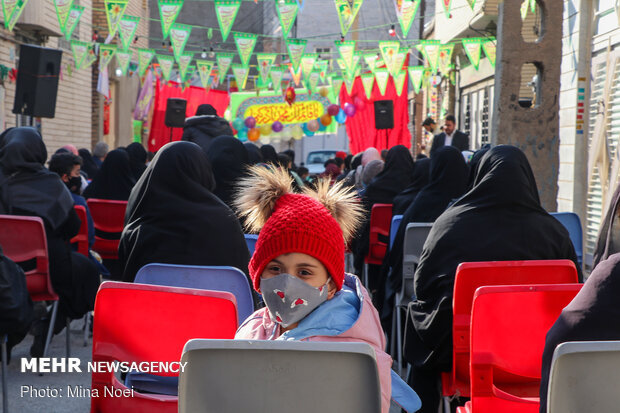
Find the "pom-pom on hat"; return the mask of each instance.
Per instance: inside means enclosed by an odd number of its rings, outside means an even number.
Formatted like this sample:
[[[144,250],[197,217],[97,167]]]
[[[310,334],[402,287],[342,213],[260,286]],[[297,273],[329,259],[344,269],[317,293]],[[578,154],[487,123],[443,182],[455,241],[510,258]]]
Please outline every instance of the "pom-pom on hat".
[[[267,264],[273,259],[283,254],[292,253],[304,253],[318,259],[326,268],[339,291],[344,281],[344,256],[345,244],[355,232],[362,215],[362,207],[356,200],[353,192],[343,189],[339,183],[330,188],[328,181],[319,181],[316,190],[307,190],[302,194],[292,193],[292,179],[288,172],[280,168],[266,168],[262,166],[254,166],[249,168],[249,176],[241,180],[235,204],[241,216],[245,218],[246,228],[252,232],[260,232],[249,267],[255,290],[259,291],[260,277]]]

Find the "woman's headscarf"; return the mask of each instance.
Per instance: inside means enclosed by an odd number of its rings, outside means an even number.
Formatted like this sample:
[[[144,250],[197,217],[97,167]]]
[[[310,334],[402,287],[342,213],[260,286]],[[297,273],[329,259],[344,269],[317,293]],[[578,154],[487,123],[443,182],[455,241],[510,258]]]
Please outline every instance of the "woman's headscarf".
[[[89,150],[84,148],[78,150],[79,155],[82,159],[82,165],[81,169],[87,174],[89,179],[93,179],[98,171],[99,169],[94,160]]]
[[[136,185],[130,196],[125,219],[126,223],[119,246],[119,258],[123,266],[123,280],[132,282],[137,272],[142,266],[153,262],[192,265],[234,266],[247,273],[249,254],[240,224],[232,211],[211,192],[213,178],[206,155],[198,145],[184,141],[167,144],[161,148]]]
[[[414,170],[412,183],[403,191],[394,198],[392,214],[395,215],[403,215],[406,210],[413,202],[420,191],[429,183],[430,173],[430,166],[431,162],[429,158],[419,158],[414,164]]]
[[[130,166],[129,156],[126,150],[120,149],[109,151],[99,171],[90,184],[82,194],[86,198],[117,200],[127,200],[136,180]]]
[[[370,147],[363,152],[361,162],[361,166],[365,166],[369,163],[374,160],[382,160],[381,155],[377,149],[373,147]]]
[[[261,153],[260,148],[254,144],[247,141],[244,145],[246,148],[248,155],[248,165],[253,165],[258,164],[263,162],[263,157]]]
[[[264,163],[277,165],[279,161],[277,153],[275,149],[272,145],[263,145],[260,147],[260,151],[262,155],[263,161]]]
[[[331,184],[335,183],[337,178],[340,174],[340,169],[337,165],[329,163],[325,168],[325,171],[319,176],[324,179],[329,179]]]
[[[248,162],[248,153],[246,147],[237,139],[227,136],[224,136],[214,139],[207,153],[215,179],[216,185],[214,192],[223,202],[232,208],[232,202],[236,185],[238,181],[245,173]]]
[[[383,170],[371,181],[367,188],[364,196],[365,202],[369,207],[377,203],[392,203],[394,197],[403,190],[411,183],[413,175],[414,165],[412,157],[408,149],[402,145],[398,145],[391,148],[388,152]]]
[[[440,216],[435,222],[425,243],[414,279],[414,287],[417,299],[410,306],[410,314],[413,324],[407,328],[407,345],[405,351],[407,358],[414,366],[437,371],[449,371],[452,363],[452,298],[456,268],[461,262],[528,260],[569,259],[577,264],[577,258],[567,230],[540,205],[537,187],[530,165],[524,153],[514,146],[503,145],[492,148],[485,154],[478,165],[473,188]]]
[[[0,213],[10,214],[13,208],[28,211],[46,220],[56,230],[67,218],[74,203],[69,191],[57,174],[51,172],[44,167],[47,156],[47,150],[40,134],[36,129],[27,127],[20,127],[11,129],[0,137]]]
[[[381,160],[373,160],[366,165],[363,170],[362,175],[362,184],[365,186],[369,185],[372,180],[383,170],[384,166],[384,162]]]
[[[147,152],[141,143],[134,142],[129,145],[125,149],[129,155],[131,169],[136,180],[137,181],[139,179],[146,168]]]

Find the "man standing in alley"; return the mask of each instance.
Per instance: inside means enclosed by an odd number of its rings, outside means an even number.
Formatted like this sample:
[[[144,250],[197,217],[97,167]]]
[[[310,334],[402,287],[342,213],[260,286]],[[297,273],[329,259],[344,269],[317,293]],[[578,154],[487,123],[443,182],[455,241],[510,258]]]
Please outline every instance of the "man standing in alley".
[[[452,115],[446,116],[442,133],[435,135],[430,152],[430,156],[432,157],[434,152],[439,148],[445,146],[454,146],[460,151],[469,150],[469,136],[466,134],[456,129],[456,118]]]

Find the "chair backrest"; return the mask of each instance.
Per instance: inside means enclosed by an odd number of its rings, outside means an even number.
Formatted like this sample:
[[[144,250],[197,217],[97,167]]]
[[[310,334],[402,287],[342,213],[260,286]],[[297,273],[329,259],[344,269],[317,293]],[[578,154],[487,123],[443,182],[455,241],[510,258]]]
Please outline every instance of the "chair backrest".
[[[392,204],[376,204],[372,206],[370,221],[369,244],[368,256],[367,254],[366,261],[368,264],[381,265],[386,252],[389,241],[389,234],[392,216]]]
[[[352,413],[376,413],[381,411],[380,386],[374,352],[370,346],[364,343],[339,343],[284,341],[206,340],[192,340],[186,344],[181,362],[188,362],[187,367],[180,375],[179,386],[179,413],[201,412],[216,413],[259,412],[282,413],[294,412],[299,413],[331,412]]]
[[[255,245],[258,239],[258,235],[254,234],[244,234],[247,246],[251,257],[253,254],[255,249]]]
[[[49,261],[44,223],[40,217],[5,215],[0,215],[0,245],[5,255],[16,263],[22,263],[35,260],[35,268],[26,272],[27,287],[33,301],[55,300],[59,299],[52,287],[49,272]]]
[[[613,412],[617,411],[620,404],[620,394],[618,386],[620,382],[620,341],[592,341],[588,342],[569,342],[560,344],[555,350],[551,367],[547,407],[547,413]]]
[[[583,263],[582,262],[583,256],[583,241],[582,228],[579,216],[572,212],[554,212],[550,214],[555,218],[568,230],[570,238],[574,246],[577,257],[579,264]]]
[[[93,336],[93,361],[158,362],[171,362],[180,360],[184,344],[192,338],[233,338],[237,328],[237,314],[235,298],[231,293],[225,292],[117,282],[103,282],[96,297]],[[113,373],[93,373],[93,385],[110,383]],[[161,376],[175,376],[173,372],[160,372]]]
[[[464,396],[469,395],[469,378],[470,334],[471,312],[474,294],[479,287],[486,286],[508,285],[563,284],[578,283],[577,271],[573,262],[569,260],[531,260],[525,261],[468,262],[459,264],[456,272],[453,297],[453,365],[452,376],[453,386]]]
[[[409,223],[406,228],[403,247],[403,280],[413,279],[415,269],[420,259],[424,244],[432,227],[432,223]]]
[[[563,308],[570,303],[582,286],[581,284],[558,284],[554,285],[494,286],[481,287],[475,292],[472,311],[471,348],[471,396],[473,409],[487,411],[518,411],[506,408],[516,403],[533,404],[533,411],[538,411],[538,400],[542,362],[542,356],[547,332],[558,318]]]
[[[89,257],[88,232],[88,226],[86,210],[84,206],[76,205],[75,204],[74,208],[81,222],[79,231],[77,235],[71,239],[71,244],[77,244],[77,252],[85,256]]]
[[[93,221],[96,233],[95,242],[92,248],[100,254],[105,259],[118,259],[118,247],[120,238],[120,234],[123,230],[124,224],[125,213],[127,205],[127,201],[106,200],[98,199],[88,199],[87,202]]]
[[[393,244],[401,222],[402,220],[403,215],[394,215],[392,218],[390,229],[390,241],[389,245],[391,250]]]
[[[245,274],[237,268],[226,266],[196,266],[153,263],[144,266],[138,271],[134,282],[139,283],[207,290],[231,292],[236,298],[239,323],[253,313],[254,309],[251,287]]]

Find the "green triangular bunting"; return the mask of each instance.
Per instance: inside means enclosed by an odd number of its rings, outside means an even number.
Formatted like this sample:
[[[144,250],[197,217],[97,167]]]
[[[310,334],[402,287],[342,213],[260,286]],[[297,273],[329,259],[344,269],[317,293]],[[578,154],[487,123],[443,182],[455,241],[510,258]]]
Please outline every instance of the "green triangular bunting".
[[[8,2],[13,5],[8,7],[12,10],[8,19],[9,20],[5,19],[5,27],[10,31],[12,31],[23,10],[26,6],[27,0],[18,0],[14,2],[12,1]],[[6,17],[6,11],[5,14]]]
[[[493,67],[495,67],[496,59],[496,40],[495,38],[491,38],[489,39],[485,39],[482,43],[482,48],[484,52],[492,66]]]
[[[84,7],[80,6],[73,5],[70,10],[69,14],[65,23],[65,29],[64,33],[66,41],[70,41],[73,33],[77,25],[84,10]]]
[[[340,76],[332,76],[331,79],[331,83],[332,87],[336,100],[338,100],[339,99],[341,88],[342,90],[343,78]]]
[[[287,38],[289,34],[298,12],[299,6],[296,0],[276,0],[276,7],[282,30],[282,37]]]
[[[99,70],[102,71],[109,63],[112,59],[117,50],[117,44],[103,44],[99,46]]]
[[[338,50],[342,60],[345,64],[345,69],[348,71],[354,71],[354,59],[356,43],[353,39],[349,41],[335,41],[335,45]]]
[[[267,84],[269,80],[269,75],[272,67],[278,55],[269,53],[257,53],[257,62],[260,79],[262,84]]]
[[[277,68],[272,68],[270,72],[270,76],[272,84],[272,87],[275,92],[277,92],[281,91],[281,84],[284,73],[284,68],[279,67]]]
[[[140,77],[144,75],[152,60],[155,55],[155,51],[152,49],[140,48],[142,49],[138,49],[138,73]]]
[[[470,61],[476,70],[478,70],[481,56],[481,38],[471,38],[469,39],[463,39],[462,42],[463,46]]]
[[[66,22],[72,6],[74,0],[54,0],[54,4],[59,24],[59,27],[62,33],[64,33],[65,29]]]
[[[70,43],[73,55],[74,60],[74,64],[77,70],[81,68],[81,64],[88,49],[88,43],[82,41],[72,40]]]
[[[170,32],[170,37],[172,45],[175,58],[178,62],[181,54],[182,54],[191,34],[192,27],[188,25],[174,23],[172,26]]]
[[[210,78],[213,67],[215,62],[211,61],[203,60],[197,60],[196,63],[197,68],[203,87],[207,90],[210,86]]]
[[[245,33],[239,33],[235,32],[233,35],[234,39],[241,61],[242,65],[248,66],[254,49],[257,41],[257,35],[253,34]]]
[[[441,45],[439,49],[439,55],[438,66],[440,73],[444,74],[448,72],[448,68],[451,64],[454,47],[454,43],[448,43],[450,44]]]
[[[371,99],[374,82],[375,78],[374,74],[370,73],[366,73],[368,74],[363,74],[361,75],[361,79],[367,99]]]
[[[218,22],[221,32],[224,43],[227,39],[241,5],[241,1],[231,1],[215,0],[215,10]]]
[[[420,91],[425,70],[424,66],[409,66],[408,70],[411,82],[413,86],[415,92],[417,95]]]
[[[127,51],[132,43],[141,17],[125,15],[120,19],[118,26],[119,34],[121,41],[123,51]]]
[[[318,54],[314,53],[306,53],[308,54],[304,54],[301,60],[301,64],[302,72],[304,79],[309,79],[311,73],[314,69],[315,63],[318,57]]]
[[[87,68],[91,66],[97,59],[97,55],[95,51],[95,45],[91,43],[87,45],[87,51],[82,61],[81,68]]]
[[[286,43],[289,54],[290,61],[293,67],[293,71],[296,72],[299,68],[300,63],[306,46],[307,40],[301,39],[286,39]]]
[[[401,96],[404,89],[404,86],[406,82],[407,72],[403,70],[394,77],[394,81],[396,92],[398,96]]]
[[[127,75],[127,71],[132,57],[132,52],[130,51],[126,51],[118,50],[115,55],[117,60],[118,66],[121,70],[122,75],[125,76]]]
[[[245,66],[241,64],[233,64],[232,67],[233,74],[235,77],[239,90],[245,89],[246,84],[249,71],[249,67]]]
[[[407,37],[411,27],[420,4],[421,0],[402,0],[401,6],[398,14],[398,18],[404,39]]]
[[[162,29],[162,36],[164,40],[169,36],[170,30],[173,24],[175,23],[178,16],[184,3],[184,0],[158,0],[158,6],[159,10]]]
[[[341,34],[345,36],[353,23],[362,5],[363,0],[334,0],[338,15],[340,23],[341,29]]]
[[[194,52],[183,52],[179,57],[178,61],[180,77],[185,81],[187,72],[190,65],[192,61],[194,56]]]
[[[174,64],[175,59],[171,56],[163,55],[157,55],[157,59],[162,73],[162,77],[166,83],[170,80],[170,78]]]
[[[400,42],[396,41],[380,41],[379,44],[379,48],[381,52],[386,67],[389,73],[396,73],[395,69],[397,61],[397,55],[400,50]]]
[[[108,26],[109,37],[113,37],[115,35],[118,28],[118,24],[123,15],[128,4],[128,0],[105,0],[104,4]]]
[[[385,68],[378,68],[376,69],[375,70],[375,78],[380,91],[381,95],[385,95],[386,90],[388,81],[390,76],[389,71]]]
[[[234,54],[230,53],[217,53],[216,58],[218,69],[218,76],[219,82],[222,82],[225,78],[232,63],[234,58]]]

